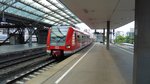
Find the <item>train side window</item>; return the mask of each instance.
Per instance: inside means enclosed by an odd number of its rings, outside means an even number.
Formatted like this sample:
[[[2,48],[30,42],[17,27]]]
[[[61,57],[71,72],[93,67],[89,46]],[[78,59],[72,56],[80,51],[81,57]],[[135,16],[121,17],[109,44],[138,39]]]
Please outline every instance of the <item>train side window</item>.
[[[75,39],[76,40],[77,39],[76,32],[74,33]]]
[[[80,35],[77,35],[77,38],[78,42],[81,42],[81,38],[82,39]]]
[[[80,37],[81,36],[77,35],[77,38],[80,39]]]

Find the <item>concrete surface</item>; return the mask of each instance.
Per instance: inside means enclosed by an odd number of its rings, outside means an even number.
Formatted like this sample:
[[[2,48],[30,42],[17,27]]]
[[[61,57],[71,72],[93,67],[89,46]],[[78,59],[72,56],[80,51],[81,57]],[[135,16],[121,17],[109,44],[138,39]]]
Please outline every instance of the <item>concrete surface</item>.
[[[77,65],[66,74],[58,84],[128,84],[122,74],[122,73],[119,68],[113,57],[111,55],[106,49],[106,47],[101,44],[97,43],[95,43],[94,47],[88,52],[82,60],[77,63]],[[83,56],[86,50],[85,51],[77,55],[71,57],[67,59],[55,66],[51,69],[43,73],[29,81],[25,84],[56,84],[55,82],[77,61]],[[52,73],[54,74],[51,74]]]

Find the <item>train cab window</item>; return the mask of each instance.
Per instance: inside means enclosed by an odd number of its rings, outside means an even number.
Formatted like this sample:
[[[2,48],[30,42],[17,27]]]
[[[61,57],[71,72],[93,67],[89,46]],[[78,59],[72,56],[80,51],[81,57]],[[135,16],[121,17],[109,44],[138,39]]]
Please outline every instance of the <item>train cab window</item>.
[[[53,45],[61,46],[65,45],[66,37],[68,30],[69,27],[67,26],[53,26],[51,29],[51,40],[50,44]]]

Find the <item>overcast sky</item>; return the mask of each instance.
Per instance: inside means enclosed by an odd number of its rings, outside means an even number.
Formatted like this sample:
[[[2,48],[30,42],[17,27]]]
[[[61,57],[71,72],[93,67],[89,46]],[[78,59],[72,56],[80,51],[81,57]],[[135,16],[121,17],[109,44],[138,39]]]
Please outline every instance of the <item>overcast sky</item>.
[[[127,24],[123,26],[116,29],[115,31],[122,31],[127,32],[131,29],[129,28],[134,28],[134,21],[132,22]]]
[[[121,27],[115,29],[115,31],[122,31],[127,32],[131,29],[129,28],[134,28],[134,22],[135,21],[131,22]],[[80,24],[75,25],[81,28],[82,29],[86,29],[84,28],[89,29],[89,27],[84,23],[80,23]],[[102,32],[102,30],[97,30],[97,32]],[[94,32],[94,30],[91,31]]]

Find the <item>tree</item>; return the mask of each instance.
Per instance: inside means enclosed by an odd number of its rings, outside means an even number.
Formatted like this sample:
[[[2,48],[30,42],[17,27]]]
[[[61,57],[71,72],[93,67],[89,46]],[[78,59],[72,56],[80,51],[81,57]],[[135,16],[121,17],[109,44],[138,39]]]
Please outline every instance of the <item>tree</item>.
[[[115,40],[114,39],[115,43],[120,43],[118,44],[125,42],[125,37],[120,35],[118,36],[117,36]]]
[[[128,43],[130,43],[131,39],[130,36],[126,36],[125,38],[125,42]]]
[[[125,38],[125,42],[128,43],[129,43],[133,44],[134,42],[134,38],[130,36],[126,36]]]

